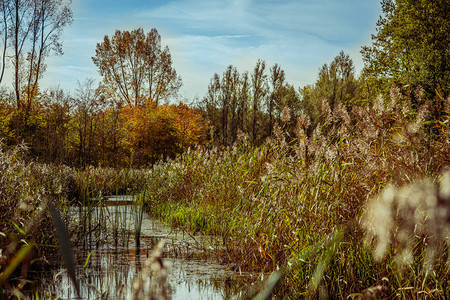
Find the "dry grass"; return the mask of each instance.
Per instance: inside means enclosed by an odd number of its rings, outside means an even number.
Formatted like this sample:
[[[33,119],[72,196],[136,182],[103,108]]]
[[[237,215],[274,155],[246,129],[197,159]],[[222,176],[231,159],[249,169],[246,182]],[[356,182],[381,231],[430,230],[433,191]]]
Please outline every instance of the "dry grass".
[[[37,163],[30,159],[26,147],[22,145],[8,151],[0,144],[0,286],[4,287],[7,293],[23,298],[21,290],[29,288],[28,283],[32,283],[33,279],[26,281],[29,269],[55,266],[57,254],[57,245],[63,242],[69,245],[66,249],[70,249],[69,241],[56,240],[57,232],[54,228],[52,217],[48,208],[48,203],[53,203],[61,217],[60,223],[72,228],[81,228],[67,224],[74,220],[68,217],[68,207],[90,197],[130,192],[134,192],[145,184],[145,170],[121,170],[94,168],[78,170],[62,165],[45,164]],[[62,224],[60,228],[65,229]]]
[[[314,122],[302,115],[298,117],[296,136],[289,136],[284,129],[284,124],[275,124],[274,135],[265,146],[254,148],[246,144],[245,137],[237,144],[225,151],[201,149],[187,152],[171,162],[155,165],[149,177],[146,206],[150,213],[169,221],[176,226],[221,236],[225,250],[222,255],[243,270],[271,271],[283,266],[287,269],[277,295],[306,296],[327,295],[334,298],[358,297],[379,290],[389,297],[413,295],[417,298],[423,298],[432,290],[435,296],[448,292],[448,263],[436,265],[432,274],[423,267],[424,257],[432,257],[445,262],[449,253],[443,242],[445,235],[433,236],[439,246],[435,252],[428,252],[428,243],[419,242],[421,237],[430,242],[430,223],[442,229],[441,209],[449,206],[447,202],[432,207],[429,203],[439,198],[429,182],[439,182],[446,166],[450,164],[449,126],[450,98],[445,99],[440,119],[434,119],[437,108],[427,101],[418,107],[408,96],[402,96],[393,88],[390,102],[379,98],[374,105],[367,107],[356,107],[350,111],[341,105],[331,108],[324,99],[319,105],[320,115]],[[365,224],[372,213],[372,220],[385,221],[386,213],[372,212],[369,199],[376,198],[388,185],[398,187],[396,192],[416,194],[416,203],[423,203],[415,207],[395,201],[390,202],[391,215],[396,215],[391,229],[399,232],[400,224],[410,228],[415,223],[409,219],[427,221],[420,238],[412,237],[413,259],[403,273],[397,273],[397,242],[390,249],[386,245],[391,238],[376,236],[376,248],[366,247],[365,236],[368,231],[360,222],[366,211]],[[385,234],[389,228],[377,228],[374,233]],[[373,252],[378,259],[384,254],[382,261],[374,259]],[[405,214],[401,223],[398,214]]]
[[[170,273],[171,266],[170,262],[164,261],[163,256],[163,250],[165,242],[162,239],[154,248],[151,254],[146,261],[143,268],[134,278],[132,289],[132,299],[171,299],[171,290],[167,280],[169,271]]]

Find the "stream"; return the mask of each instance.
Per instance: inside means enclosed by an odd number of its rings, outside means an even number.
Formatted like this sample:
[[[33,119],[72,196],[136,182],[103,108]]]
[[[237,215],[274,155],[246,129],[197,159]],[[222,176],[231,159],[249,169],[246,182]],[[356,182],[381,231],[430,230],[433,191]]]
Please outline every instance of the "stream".
[[[246,290],[244,282],[250,282],[251,275],[232,271],[230,265],[222,264],[211,258],[211,252],[220,245],[216,238],[208,236],[194,235],[174,230],[162,222],[151,218],[138,206],[133,203],[133,196],[116,196],[107,198],[103,206],[73,208],[70,212],[74,218],[85,218],[83,230],[90,233],[75,243],[74,252],[76,268],[76,275],[80,290],[80,298],[77,297],[76,289],[64,267],[47,274],[43,274],[42,286],[38,289],[44,298],[48,297],[60,299],[131,299],[133,291],[133,280],[142,269],[156,244],[162,240],[166,241],[163,250],[163,263],[170,265],[167,277],[168,296],[172,299],[233,299],[239,297],[242,290]],[[139,244],[136,248],[136,232],[139,232],[139,223],[141,223]],[[97,229],[101,224],[105,225],[101,230]]]

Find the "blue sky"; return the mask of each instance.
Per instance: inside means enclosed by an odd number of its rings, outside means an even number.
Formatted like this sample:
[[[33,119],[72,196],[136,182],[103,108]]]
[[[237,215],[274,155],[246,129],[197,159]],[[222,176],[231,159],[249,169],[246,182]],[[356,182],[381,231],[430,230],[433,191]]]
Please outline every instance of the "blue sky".
[[[91,58],[95,53],[96,43],[101,42],[105,34],[111,36],[116,29],[129,30],[141,27],[147,31],[155,27],[162,36],[162,45],[168,45],[171,51],[174,67],[183,80],[182,97],[191,99],[204,96],[210,79],[215,72],[222,74],[227,66],[231,64],[237,67],[239,71],[252,70],[257,60],[264,59],[269,67],[277,62],[286,72],[287,80],[297,88],[315,82],[319,69],[324,63],[328,63],[342,50],[350,55],[358,72],[362,67],[362,61],[359,52],[362,45],[370,44],[370,34],[375,32],[375,24],[381,12],[379,1],[373,0],[284,0],[221,0],[196,0],[152,1],[130,0],[126,1],[108,0],[73,0],[74,23],[65,28],[62,36],[64,56],[47,58],[48,67],[42,82],[43,87],[58,85],[67,90],[74,91],[77,80],[83,81],[90,76],[98,82],[100,78]]]

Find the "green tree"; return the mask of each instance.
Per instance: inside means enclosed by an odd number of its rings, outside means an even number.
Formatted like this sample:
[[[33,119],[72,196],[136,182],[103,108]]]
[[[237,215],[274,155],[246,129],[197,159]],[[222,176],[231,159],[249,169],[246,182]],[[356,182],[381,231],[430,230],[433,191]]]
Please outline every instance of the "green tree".
[[[383,13],[377,23],[376,34],[372,35],[372,45],[363,47],[361,51],[365,65],[363,73],[370,82],[372,89],[371,94],[375,95],[380,91],[387,91],[392,84],[402,87],[406,85],[421,85],[429,95],[434,94],[434,90],[438,85],[447,96],[450,91],[450,71],[449,67],[450,61],[450,2],[446,0],[382,0],[381,4]]]
[[[319,77],[314,85],[307,85],[300,90],[301,100],[302,98],[301,106],[302,110],[309,115],[312,119],[316,119],[319,114],[319,110],[316,108],[319,102],[323,97],[327,100],[330,107],[332,110],[339,103],[344,104],[347,108],[351,107],[360,96],[359,81],[355,76],[353,62],[349,56],[342,51],[336,56],[330,64],[324,64],[319,71]]]
[[[267,99],[268,102],[267,105],[269,117],[268,127],[267,129],[268,135],[271,135],[274,123],[273,121],[274,117],[274,110],[276,109],[277,103],[279,105],[283,97],[284,87],[285,73],[277,63],[270,69],[270,77],[271,89],[269,97]]]
[[[264,98],[267,94],[268,87],[267,80],[267,76],[265,73],[265,69],[266,65],[264,60],[259,60],[259,58],[251,75],[251,79],[252,107],[252,143],[256,144],[258,137],[258,129],[261,127],[257,124],[261,122],[261,107],[260,107],[263,102]]]
[[[220,92],[220,77],[216,72],[211,79],[208,87],[208,91],[206,96],[205,96],[200,104],[200,107],[203,112],[204,119],[208,120],[209,122],[211,138],[215,141],[221,140],[221,119],[222,111],[220,108],[220,101],[221,97]]]
[[[248,110],[250,95],[250,87],[249,74],[246,70],[242,75],[239,83],[237,103],[237,130],[244,132],[248,132],[246,118],[248,114]]]

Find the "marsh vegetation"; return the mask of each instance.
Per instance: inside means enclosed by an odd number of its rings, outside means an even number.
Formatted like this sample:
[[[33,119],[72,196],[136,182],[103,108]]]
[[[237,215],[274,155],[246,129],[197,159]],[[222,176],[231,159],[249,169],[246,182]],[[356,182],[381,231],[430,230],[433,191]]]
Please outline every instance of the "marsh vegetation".
[[[173,104],[182,83],[172,63],[172,57],[156,29],[120,31],[98,43],[93,60],[103,80],[96,86],[91,78],[79,84],[73,95],[58,88],[42,90],[39,84],[45,70],[45,58],[53,51],[61,53],[60,33],[73,20],[69,1],[1,1],[3,49],[2,82],[6,59],[13,68],[13,89],[0,89],[0,299],[25,298],[168,298],[184,297],[187,290],[199,297],[227,298],[416,299],[450,299],[450,171],[449,20],[441,13],[450,11],[447,1],[381,1],[382,13],[372,45],[363,47],[364,69],[357,75],[351,57],[342,51],[330,62],[320,67],[316,83],[297,88],[288,82],[285,72],[279,64],[269,67],[259,58],[251,71],[239,70],[230,64],[221,75],[213,74],[206,95],[191,104]]]

